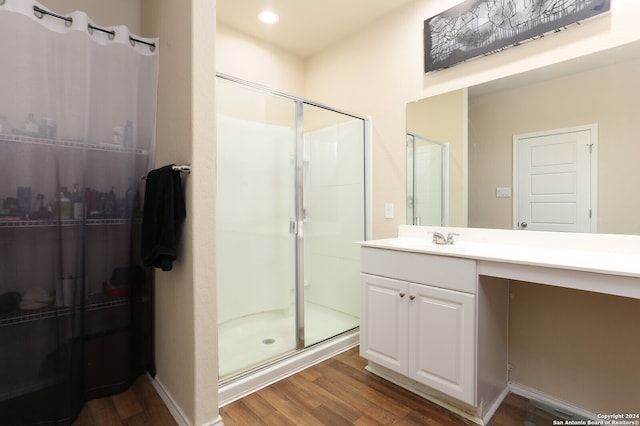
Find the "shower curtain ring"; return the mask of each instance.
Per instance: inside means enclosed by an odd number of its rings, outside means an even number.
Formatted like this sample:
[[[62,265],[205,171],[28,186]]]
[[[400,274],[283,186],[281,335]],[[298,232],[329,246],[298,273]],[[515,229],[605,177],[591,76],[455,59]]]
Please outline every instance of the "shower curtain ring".
[[[156,47],[155,43],[151,43],[138,39],[134,38],[130,36],[129,39],[130,43],[132,47],[135,47],[136,43],[140,43],[148,46],[151,52],[154,52]]]
[[[38,19],[42,19],[44,15],[44,11],[36,6],[33,7],[34,14]]]
[[[89,34],[93,35],[94,30],[97,30],[106,34],[109,40],[113,40],[115,37],[115,31],[106,29],[92,25],[90,22],[87,26],[87,27]]]
[[[73,23],[73,18],[71,17],[67,17],[48,11],[37,6],[33,6],[33,10],[34,14],[38,19],[42,19],[43,18],[45,14],[65,21],[65,25],[66,27],[70,27]]]

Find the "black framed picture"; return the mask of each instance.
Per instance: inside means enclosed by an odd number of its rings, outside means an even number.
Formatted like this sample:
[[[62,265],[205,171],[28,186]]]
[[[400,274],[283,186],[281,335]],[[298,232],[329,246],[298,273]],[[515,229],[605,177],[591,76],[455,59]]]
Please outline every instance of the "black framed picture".
[[[467,0],[459,5],[424,21],[424,43],[425,73],[449,67],[472,58],[492,53],[550,33],[559,31],[569,26],[610,11],[610,0]]]

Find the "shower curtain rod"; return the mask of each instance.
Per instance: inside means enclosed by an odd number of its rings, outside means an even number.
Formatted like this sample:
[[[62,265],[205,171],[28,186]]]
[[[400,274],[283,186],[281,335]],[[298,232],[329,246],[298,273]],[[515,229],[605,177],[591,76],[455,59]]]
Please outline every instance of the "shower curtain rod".
[[[65,26],[70,26],[73,22],[73,17],[66,17],[46,10],[34,5],[33,8],[34,14],[38,19],[42,19],[44,15],[48,15],[65,21]],[[109,30],[102,28],[96,26],[89,23],[87,30],[91,35],[93,30],[96,30],[108,34],[110,40],[114,39],[116,32],[113,30]],[[149,46],[151,51],[154,51],[156,47],[156,43],[151,43],[129,36],[129,40],[133,47],[136,43],[140,43]]]

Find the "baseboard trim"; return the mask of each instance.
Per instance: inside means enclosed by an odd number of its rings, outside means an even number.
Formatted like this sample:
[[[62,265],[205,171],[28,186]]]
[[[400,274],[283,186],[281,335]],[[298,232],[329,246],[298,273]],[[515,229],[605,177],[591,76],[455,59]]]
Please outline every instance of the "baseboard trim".
[[[488,425],[491,419],[499,408],[510,392],[509,388],[505,387],[498,397],[488,409],[484,416],[482,418],[483,424]]]
[[[510,391],[525,398],[543,403],[557,408],[561,411],[580,416],[588,420],[599,420],[596,414],[582,408],[566,401],[561,400],[551,395],[539,391],[533,388],[514,382],[510,382],[508,385]]]
[[[162,383],[157,377],[154,378],[147,374],[153,386],[162,400],[165,404],[174,419],[179,426],[193,426],[193,425],[186,415],[171,396]],[[219,414],[213,422],[209,423],[204,426],[224,426],[223,420]]]
[[[157,377],[152,377],[148,375],[150,381],[160,397],[167,407],[172,416],[179,426],[192,426],[192,425],[188,418],[179,406],[173,399],[159,379]]]
[[[318,363],[330,358],[359,344],[359,330],[339,337],[313,347],[306,349],[287,358],[279,361],[268,367],[232,382],[220,386],[218,395],[219,407],[222,407],[245,396]]]

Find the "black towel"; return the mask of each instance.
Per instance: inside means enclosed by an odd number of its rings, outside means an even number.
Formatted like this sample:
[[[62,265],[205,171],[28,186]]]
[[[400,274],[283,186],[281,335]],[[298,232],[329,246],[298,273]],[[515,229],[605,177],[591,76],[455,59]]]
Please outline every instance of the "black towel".
[[[149,172],[146,179],[143,214],[141,250],[144,265],[160,268],[164,271],[172,270],[172,263],[176,258],[177,235],[178,227],[186,216],[186,212],[183,189],[179,172],[172,169],[172,165],[168,165]]]

